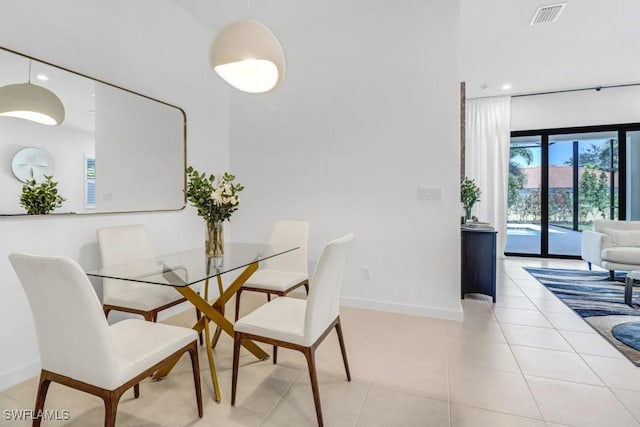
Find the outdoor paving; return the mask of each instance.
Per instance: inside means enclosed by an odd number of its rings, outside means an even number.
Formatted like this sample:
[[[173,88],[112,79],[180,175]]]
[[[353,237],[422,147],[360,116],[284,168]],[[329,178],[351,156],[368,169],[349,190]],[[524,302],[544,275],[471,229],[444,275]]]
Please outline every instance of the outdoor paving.
[[[581,232],[575,231],[553,226],[550,226],[549,241],[549,253],[551,254],[580,256],[581,251]],[[540,236],[539,231],[534,234],[515,234],[508,231],[507,236],[506,252],[511,253],[536,254],[540,254]],[[539,226],[523,224],[519,224],[516,226],[525,228],[530,226],[533,233],[535,229],[539,229]]]

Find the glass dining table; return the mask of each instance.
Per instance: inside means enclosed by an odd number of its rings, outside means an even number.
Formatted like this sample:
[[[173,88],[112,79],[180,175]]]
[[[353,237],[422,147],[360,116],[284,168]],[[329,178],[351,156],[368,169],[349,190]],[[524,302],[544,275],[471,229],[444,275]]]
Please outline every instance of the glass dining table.
[[[240,288],[257,269],[260,261],[285,254],[298,249],[297,247],[247,243],[225,243],[223,257],[207,257],[203,247],[176,253],[168,254],[142,261],[108,267],[86,272],[88,276],[121,280],[127,282],[135,282],[161,286],[171,286],[202,313],[201,318],[192,326],[199,334],[204,330],[211,377],[216,401],[220,402],[220,393],[212,350],[223,331],[233,337],[233,324],[224,316],[226,303]],[[242,345],[257,358],[263,360],[270,356],[252,341],[245,340]],[[218,295],[211,304],[209,297],[209,280],[216,278]],[[233,271],[240,272],[237,276],[226,288],[223,284],[222,275]],[[173,365],[154,373],[154,379],[164,378],[171,371]],[[204,281],[203,295],[193,290],[191,286]],[[216,330],[212,338],[210,330],[210,322],[216,323]]]

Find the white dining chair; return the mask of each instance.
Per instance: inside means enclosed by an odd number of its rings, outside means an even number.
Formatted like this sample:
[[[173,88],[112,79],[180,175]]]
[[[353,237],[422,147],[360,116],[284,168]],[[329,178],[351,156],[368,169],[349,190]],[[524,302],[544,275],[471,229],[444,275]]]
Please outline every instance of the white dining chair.
[[[273,362],[277,364],[277,347],[283,347],[303,352],[306,359],[309,371],[317,419],[321,427],[323,423],[315,358],[315,350],[332,329],[336,329],[348,382],[351,378],[339,315],[339,299],[343,272],[347,257],[351,247],[354,235],[348,234],[327,244],[322,254],[312,277],[309,295],[306,300],[288,297],[277,298],[260,307],[237,321],[234,326],[234,347],[232,377],[232,391],[231,404],[235,406],[240,347],[242,340],[248,339],[274,345]]]
[[[267,300],[271,301],[271,294],[283,296],[303,285],[308,295],[309,292],[308,271],[308,256],[309,222],[301,220],[279,220],[273,224],[269,239],[269,244],[274,246],[291,247],[300,247],[294,251],[263,261],[261,266],[243,285],[236,293],[235,320],[239,319],[239,312],[242,291],[262,292],[267,294]]]
[[[133,386],[135,398],[139,398],[139,382],[163,366],[178,359],[186,353],[190,355],[196,394],[196,401],[199,417],[203,415],[197,345],[197,335],[194,330],[176,326],[148,322],[140,319],[128,319],[109,326],[94,289],[81,267],[75,261],[63,257],[39,256],[13,252],[9,259],[21,282],[32,311],[40,353],[41,371],[34,414],[42,413],[48,388],[52,381],[98,396],[105,402],[105,427],[115,426],[118,401],[124,392]],[[32,426],[39,426],[42,419],[35,418]]]
[[[137,314],[143,316],[146,320],[156,322],[158,314],[161,311],[186,301],[187,300],[172,287],[112,279],[103,279],[103,307],[106,318],[112,310]],[[97,235],[103,267],[129,263],[154,258],[155,254],[147,228],[141,224],[130,225],[102,228],[97,231]],[[196,308],[196,319],[200,319],[200,312]]]

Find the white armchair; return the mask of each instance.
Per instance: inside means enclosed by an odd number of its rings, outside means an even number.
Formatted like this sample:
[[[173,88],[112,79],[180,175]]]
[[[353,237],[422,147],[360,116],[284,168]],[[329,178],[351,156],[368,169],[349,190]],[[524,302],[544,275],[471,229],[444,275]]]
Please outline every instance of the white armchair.
[[[269,240],[270,245],[298,246],[299,249],[280,256],[268,259],[261,263],[261,268],[252,275],[236,293],[235,320],[238,320],[241,296],[244,290],[266,293],[269,302],[272,294],[284,296],[300,286],[304,286],[307,294],[309,293],[308,270],[308,256],[309,222],[301,220],[279,220],[273,224]]]
[[[159,311],[164,310],[186,301],[183,297],[170,286],[158,286],[144,283],[126,282],[114,279],[103,279],[103,307],[106,318],[111,311],[120,311],[137,314],[143,316],[145,320],[156,322]],[[102,228],[97,230],[97,234],[103,267],[139,261],[154,258],[155,254],[147,228],[141,224],[130,225]],[[200,311],[196,307],[196,320],[200,320]],[[203,341],[201,333],[200,338],[201,345]]]
[[[588,262],[589,268],[594,264],[610,271],[610,275],[612,279],[615,270],[627,271],[640,269],[640,221],[594,220],[593,230],[583,230],[581,253],[584,260]]]
[[[43,410],[48,388],[52,381],[102,398],[105,406],[105,427],[114,427],[118,402],[125,391],[133,386],[135,398],[139,398],[139,382],[163,366],[174,362],[186,353],[190,353],[196,394],[196,401],[199,417],[203,416],[196,332],[191,329],[171,325],[152,323],[137,319],[128,319],[109,326],[105,317],[95,291],[81,267],[75,261],[66,258],[13,253],[8,257],[22,284],[32,311],[38,342],[42,366],[34,414],[40,414]],[[33,427],[40,426],[42,418],[37,416],[33,421]]]
[[[319,260],[312,278],[308,299],[304,300],[284,296],[269,302],[236,322],[234,326],[234,349],[232,371],[232,388],[231,405],[235,406],[239,361],[240,344],[245,338],[274,345],[273,362],[277,363],[277,347],[284,347],[302,352],[307,360],[313,397],[319,426],[323,427],[323,422],[315,358],[315,349],[335,327],[340,345],[347,381],[351,379],[341,326],[339,312],[340,290],[343,272],[354,235],[351,233],[328,243]]]

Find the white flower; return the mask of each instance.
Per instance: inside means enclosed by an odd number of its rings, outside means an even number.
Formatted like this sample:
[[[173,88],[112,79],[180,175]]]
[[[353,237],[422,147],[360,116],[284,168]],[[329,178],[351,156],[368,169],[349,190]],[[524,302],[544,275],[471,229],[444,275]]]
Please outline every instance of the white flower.
[[[222,195],[222,190],[221,188],[217,188],[212,194],[212,198],[214,202],[215,205],[220,205],[225,202],[224,201]]]
[[[228,196],[233,196],[234,192],[234,190],[231,184],[228,183],[224,185],[224,194]]]

